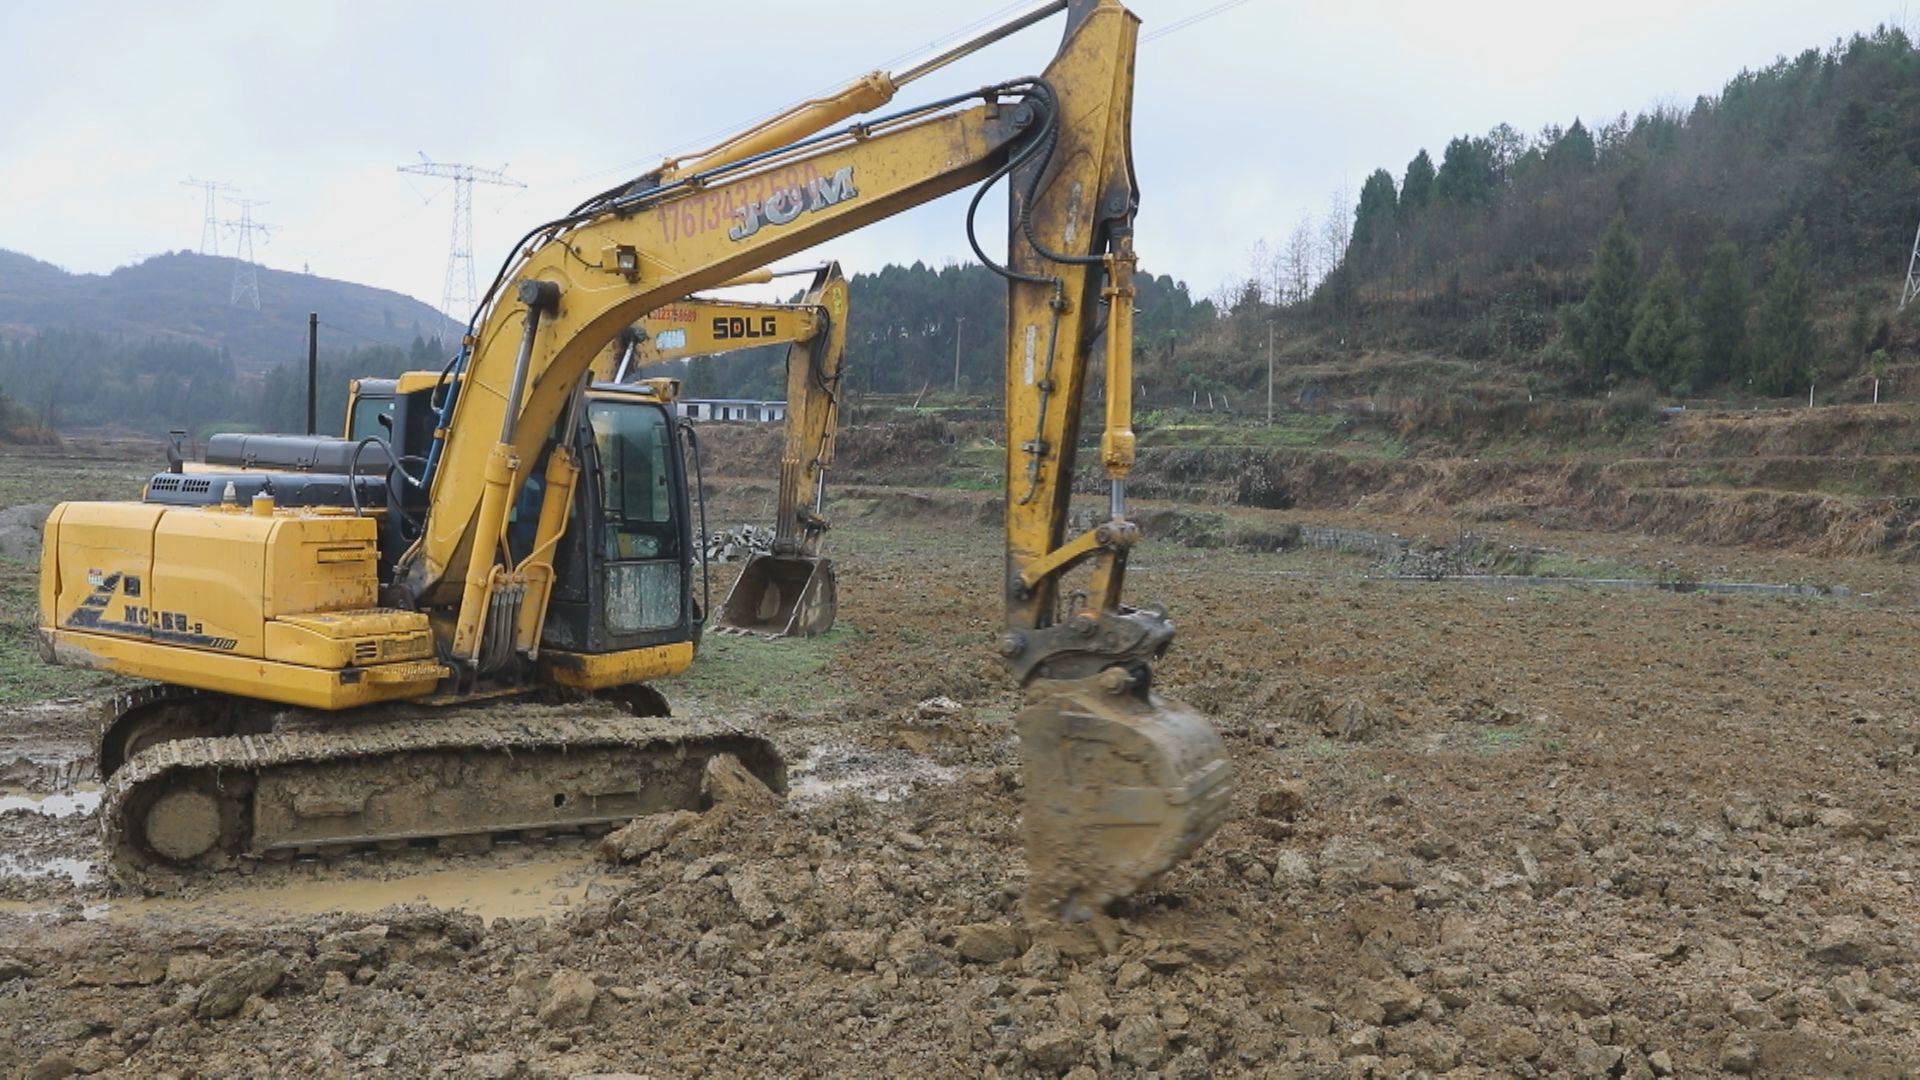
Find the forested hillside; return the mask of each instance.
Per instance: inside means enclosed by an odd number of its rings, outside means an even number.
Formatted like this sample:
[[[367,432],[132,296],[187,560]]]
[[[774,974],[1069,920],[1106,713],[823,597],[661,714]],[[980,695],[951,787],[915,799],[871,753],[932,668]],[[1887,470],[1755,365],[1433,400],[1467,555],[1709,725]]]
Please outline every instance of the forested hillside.
[[[1920,210],[1920,54],[1903,31],[1885,28],[1735,76],[1718,95],[1589,124],[1579,118],[1528,136],[1503,123],[1483,136],[1455,136],[1435,156],[1422,148],[1400,169],[1378,169],[1366,179],[1349,222],[1332,221],[1263,252],[1225,321],[1277,322],[1291,355],[1413,348],[1509,362],[1583,392],[1639,381],[1670,392],[1792,395],[1913,357],[1914,328],[1893,318]],[[1193,359],[1204,366],[1249,336],[1246,327],[1222,326]],[[1336,256],[1315,257],[1327,235],[1340,238]]]
[[[17,252],[0,250],[0,337],[18,339],[51,330],[99,332],[130,340],[147,340],[222,350],[239,370],[259,370],[305,354],[308,312],[319,312],[330,346],[342,350],[358,346],[387,345],[406,348],[415,337],[456,339],[457,330],[434,309],[410,297],[382,289],[306,274],[256,268],[260,307],[231,304],[235,260],[180,252],[155,256],[104,275],[70,273]]]
[[[26,339],[0,341],[0,436],[26,440],[57,430],[100,429],[158,436],[173,428],[201,436],[216,430],[301,431],[305,422],[305,362],[290,359],[257,377],[243,378],[226,352],[200,344],[160,339],[130,340],[90,331],[50,330]],[[344,415],[347,382],[354,377],[395,375],[404,370],[437,369],[445,363],[447,350],[438,339],[415,339],[408,348],[377,346],[323,352],[318,367],[318,428],[337,431]]]

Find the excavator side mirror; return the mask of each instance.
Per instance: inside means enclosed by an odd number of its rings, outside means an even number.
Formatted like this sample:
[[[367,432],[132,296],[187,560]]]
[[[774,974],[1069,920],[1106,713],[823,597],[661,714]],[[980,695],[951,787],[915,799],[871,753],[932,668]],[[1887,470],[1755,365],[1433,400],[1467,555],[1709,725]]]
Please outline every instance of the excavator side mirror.
[[[382,412],[377,414],[377,423],[384,428],[390,433],[393,431],[393,419],[391,413],[387,412]]]
[[[184,456],[183,443],[187,433],[182,429],[170,429],[169,434],[169,444],[167,452],[168,471],[177,474],[183,472]]]

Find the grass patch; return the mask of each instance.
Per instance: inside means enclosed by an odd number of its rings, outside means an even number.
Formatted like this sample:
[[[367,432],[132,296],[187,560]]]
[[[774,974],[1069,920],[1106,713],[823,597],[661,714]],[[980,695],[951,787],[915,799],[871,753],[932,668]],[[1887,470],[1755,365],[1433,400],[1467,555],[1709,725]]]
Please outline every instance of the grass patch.
[[[748,708],[793,707],[798,688],[811,687],[822,691],[804,698],[813,707],[827,706],[838,699],[838,693],[825,693],[825,684],[816,677],[829,661],[845,650],[859,637],[858,631],[842,625],[818,637],[771,640],[755,637],[709,634],[702,640],[694,666],[683,676],[661,682],[660,689],[675,703],[687,700],[726,709]]]
[[[1528,736],[1524,731],[1510,728],[1490,728],[1476,732],[1473,741],[1473,751],[1482,756],[1495,756],[1508,751],[1519,749],[1526,743]]]
[[[36,632],[37,592],[37,566],[0,558],[0,704],[30,702],[77,693],[124,681],[113,675],[84,668],[64,667],[48,664],[41,656]]]

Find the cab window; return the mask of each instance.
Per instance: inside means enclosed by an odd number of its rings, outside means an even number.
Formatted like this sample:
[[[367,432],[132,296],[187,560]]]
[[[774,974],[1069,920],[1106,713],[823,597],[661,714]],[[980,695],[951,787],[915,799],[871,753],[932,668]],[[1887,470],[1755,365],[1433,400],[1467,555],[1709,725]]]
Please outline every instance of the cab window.
[[[611,560],[678,558],[679,530],[676,493],[673,484],[671,428],[665,410],[650,404],[611,402],[590,402],[589,420],[601,472],[601,504],[603,515],[604,557]]]

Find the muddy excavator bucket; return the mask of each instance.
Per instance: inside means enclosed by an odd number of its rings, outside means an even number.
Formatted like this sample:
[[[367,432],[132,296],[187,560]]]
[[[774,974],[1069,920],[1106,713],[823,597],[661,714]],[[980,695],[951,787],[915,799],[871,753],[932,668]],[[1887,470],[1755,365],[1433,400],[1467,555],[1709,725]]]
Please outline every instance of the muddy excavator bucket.
[[[1092,916],[1109,902],[1139,890],[1200,845],[1226,819],[1231,795],[1227,754],[1220,737],[1199,713],[1176,701],[1133,688],[1108,689],[1096,678],[1063,684],[1060,691],[1032,701],[1017,717],[1024,771],[1024,823],[1029,871],[1027,905],[1030,916],[1078,921]]]
[[[831,559],[814,556],[756,554],[750,558],[724,601],[715,628],[721,632],[754,633],[774,637],[809,637],[825,633],[833,626],[837,613],[837,585]]]

